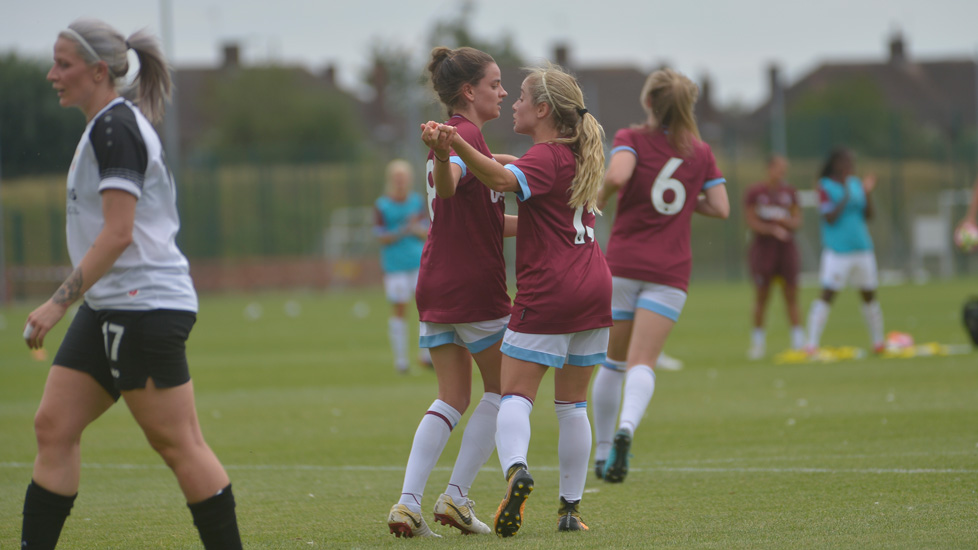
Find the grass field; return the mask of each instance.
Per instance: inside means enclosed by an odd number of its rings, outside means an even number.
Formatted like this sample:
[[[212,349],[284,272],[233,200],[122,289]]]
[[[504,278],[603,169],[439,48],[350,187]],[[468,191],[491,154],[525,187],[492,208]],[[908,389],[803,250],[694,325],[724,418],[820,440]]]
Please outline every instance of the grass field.
[[[435,394],[434,375],[418,368],[405,378],[394,374],[386,340],[387,309],[380,291],[206,296],[188,349],[204,434],[233,477],[242,537],[248,548],[484,548],[516,545],[527,548],[976,548],[978,537],[978,354],[904,359],[871,358],[827,364],[782,365],[745,360],[751,292],[746,285],[696,284],[667,350],[687,363],[684,371],[659,373],[656,393],[633,446],[632,471],[624,484],[611,486],[590,478],[582,509],[590,533],[557,534],[556,424],[549,376],[532,415],[533,433],[529,458],[538,487],[527,504],[527,522],[516,538],[465,537],[433,523],[440,540],[400,540],[387,533],[386,512],[399,496],[403,470],[417,422]],[[175,481],[143,439],[124,406],[117,405],[84,433],[81,492],[61,538],[62,549],[201,548]],[[23,320],[32,303],[0,310],[0,549],[19,548],[20,512],[34,454],[32,419],[43,386],[47,363],[34,361],[20,339]],[[978,293],[976,279],[948,283],[884,288],[880,292],[887,328],[909,332],[920,342],[966,343],[959,312],[965,296]],[[866,347],[867,337],[853,292],[846,292],[833,309],[823,343]],[[505,486],[494,454],[471,490],[480,518],[489,521]],[[457,429],[429,482],[424,505],[430,525],[430,507],[446,485],[461,436]],[[782,306],[776,301],[770,311],[769,349],[787,345]],[[63,322],[48,343],[53,351],[67,323]],[[815,291],[803,293],[806,306]]]

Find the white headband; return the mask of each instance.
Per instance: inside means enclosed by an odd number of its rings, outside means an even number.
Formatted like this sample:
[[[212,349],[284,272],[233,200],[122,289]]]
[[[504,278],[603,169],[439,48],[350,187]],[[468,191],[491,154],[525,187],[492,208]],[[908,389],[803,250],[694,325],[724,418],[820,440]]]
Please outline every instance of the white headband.
[[[70,28],[68,28],[62,31],[62,34],[66,34],[77,42],[97,61],[101,60],[101,58],[90,44],[76,31]]]
[[[541,74],[542,85],[547,96],[550,102],[551,107],[552,111],[556,112],[558,119],[562,119],[560,113],[557,109],[557,107],[550,92],[546,83],[546,73],[544,70]]]

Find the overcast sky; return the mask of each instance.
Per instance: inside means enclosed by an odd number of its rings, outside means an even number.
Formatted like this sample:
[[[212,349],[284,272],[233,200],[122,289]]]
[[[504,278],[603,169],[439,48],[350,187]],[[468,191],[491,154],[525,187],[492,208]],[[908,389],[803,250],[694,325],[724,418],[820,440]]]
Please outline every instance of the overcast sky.
[[[791,0],[713,0],[660,2],[653,0],[498,0],[491,2],[477,0],[471,28],[477,36],[493,38],[509,31],[521,53],[531,62],[551,57],[556,42],[569,44],[572,62],[580,66],[607,64],[630,65],[645,71],[664,62],[698,80],[702,74],[712,75],[715,97],[723,104],[738,102],[752,107],[765,99],[766,68],[771,61],[780,64],[789,80],[795,80],[825,60],[880,60],[886,57],[888,37],[897,29],[903,32],[911,59],[974,58],[978,47],[978,0],[827,0],[800,2]],[[408,47],[421,56],[427,52],[426,37],[434,21],[457,13],[458,0],[169,0],[173,19],[173,63],[178,67],[216,64],[221,42],[240,41],[244,63],[274,60],[303,64],[316,72],[331,63],[338,67],[340,82],[352,85],[365,66],[370,43],[379,38]],[[0,52],[11,51],[48,58],[57,33],[78,16],[103,18],[126,35],[145,25],[161,34],[161,0],[3,0],[0,9]]]

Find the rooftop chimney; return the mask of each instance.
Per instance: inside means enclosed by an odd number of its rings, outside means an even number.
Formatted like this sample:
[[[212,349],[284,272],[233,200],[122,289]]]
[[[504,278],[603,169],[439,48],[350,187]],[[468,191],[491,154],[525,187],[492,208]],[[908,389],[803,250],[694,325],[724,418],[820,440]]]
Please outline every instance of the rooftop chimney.
[[[240,46],[236,43],[225,43],[223,46],[223,63],[222,67],[226,69],[233,68],[238,68],[240,65]]]
[[[564,68],[569,70],[569,47],[565,44],[557,44],[554,49],[554,62],[558,65]]]
[[[890,57],[889,60],[891,64],[901,64],[906,63],[907,59],[904,40],[901,31],[897,31],[890,37],[889,48]]]

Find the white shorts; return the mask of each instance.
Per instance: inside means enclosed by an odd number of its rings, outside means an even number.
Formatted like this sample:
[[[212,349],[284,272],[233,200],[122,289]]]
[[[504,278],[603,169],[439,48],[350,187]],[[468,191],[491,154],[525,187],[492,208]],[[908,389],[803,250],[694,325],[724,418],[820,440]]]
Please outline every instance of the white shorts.
[[[508,315],[499,319],[469,323],[446,324],[425,322],[420,323],[419,348],[433,348],[448,344],[454,344],[466,348],[472,353],[478,353],[490,347],[503,338],[504,333],[511,317]]]
[[[865,251],[846,253],[838,253],[827,249],[822,252],[820,268],[820,282],[824,288],[834,291],[842,290],[850,283],[859,290],[872,291],[878,287],[877,265],[873,251]]]
[[[410,301],[414,295],[417,284],[419,270],[403,271],[384,273],[384,284],[387,300],[392,303],[402,304]]]
[[[677,322],[687,298],[687,293],[674,287],[637,280],[618,277],[613,277],[612,312],[613,320],[633,320],[636,308],[646,309]]]
[[[504,354],[513,358],[536,363],[549,367],[560,368],[565,364],[577,366],[592,366],[605,362],[609,338],[609,327],[567,334],[534,334],[520,333],[506,329],[501,350]]]

